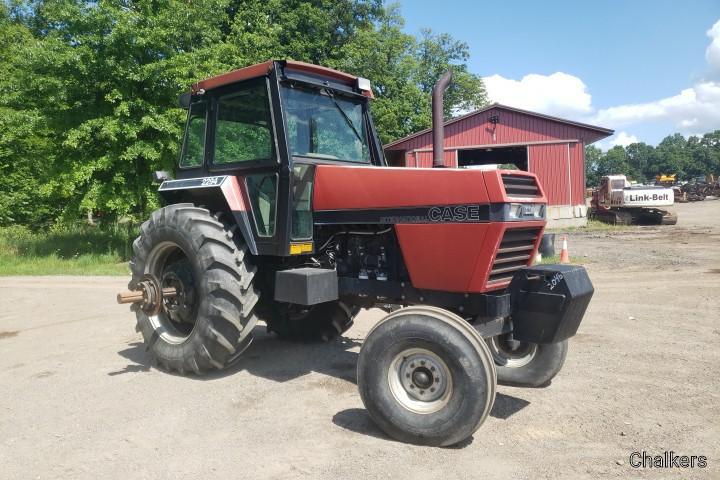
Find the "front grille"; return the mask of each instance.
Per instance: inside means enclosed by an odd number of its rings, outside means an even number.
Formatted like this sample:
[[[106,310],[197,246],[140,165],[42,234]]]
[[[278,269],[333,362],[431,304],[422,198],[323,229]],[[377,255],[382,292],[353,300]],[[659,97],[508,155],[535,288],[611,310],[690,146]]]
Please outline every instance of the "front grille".
[[[536,197],[540,195],[538,186],[534,177],[509,174],[502,174],[502,180],[505,191],[508,196],[519,197]]]
[[[525,228],[521,229],[512,229],[506,230],[496,254],[488,280],[487,285],[492,286],[509,281],[513,276],[516,271],[528,265],[532,255],[540,230],[539,228]]]

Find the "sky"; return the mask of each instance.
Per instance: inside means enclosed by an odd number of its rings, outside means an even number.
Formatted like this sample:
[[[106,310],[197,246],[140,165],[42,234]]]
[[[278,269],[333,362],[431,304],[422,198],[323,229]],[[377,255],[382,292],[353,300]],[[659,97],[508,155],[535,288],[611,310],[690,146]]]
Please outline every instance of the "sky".
[[[406,22],[405,31],[417,35],[423,27],[438,33],[447,33],[468,44],[470,51],[469,70],[483,77],[491,101],[614,129],[615,135],[597,144],[603,149],[639,141],[655,145],[667,135],[678,132],[686,136],[701,134],[720,129],[720,0],[604,0],[588,1],[551,0],[543,1],[521,0],[490,1],[486,0],[400,0],[401,11]]]

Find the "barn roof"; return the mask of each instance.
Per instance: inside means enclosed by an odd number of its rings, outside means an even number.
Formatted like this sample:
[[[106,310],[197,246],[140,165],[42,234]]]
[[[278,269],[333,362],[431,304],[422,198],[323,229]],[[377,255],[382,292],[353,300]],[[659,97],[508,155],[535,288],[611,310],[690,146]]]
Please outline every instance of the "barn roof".
[[[461,116],[456,117],[444,122],[444,127],[465,120],[469,118],[493,109],[497,109],[509,111],[531,116],[553,122],[561,123],[584,129],[598,133],[604,137],[614,134],[614,130],[561,118],[521,109],[498,103],[494,103],[483,108]],[[407,136],[384,145],[385,149],[393,147],[409,140],[432,132],[432,128],[428,128]]]

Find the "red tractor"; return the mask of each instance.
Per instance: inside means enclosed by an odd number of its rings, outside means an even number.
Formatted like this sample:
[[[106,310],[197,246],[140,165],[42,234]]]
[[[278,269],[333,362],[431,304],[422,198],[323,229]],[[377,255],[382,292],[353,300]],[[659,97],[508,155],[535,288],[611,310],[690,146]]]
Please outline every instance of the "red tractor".
[[[523,386],[546,385],[562,368],[569,338],[575,334],[594,290],[583,267],[563,265],[531,266],[545,227],[546,198],[535,176],[526,172],[436,168],[428,169],[388,168],[369,111],[370,81],[330,69],[294,61],[269,61],[198,82],[180,100],[189,113],[176,179],[163,181],[158,191],[167,205],[153,213],[134,242],[129,291],[119,294],[118,301],[132,304],[148,351],[158,366],[175,372],[200,374],[232,365],[249,345],[258,319],[279,336],[329,339],[348,330],[360,309],[378,307],[390,313],[369,332],[359,353],[357,381],[363,403],[374,421],[392,437],[412,443],[446,446],[462,441],[479,427],[492,409],[497,381]],[[444,76],[433,95],[436,158],[442,158],[442,93],[451,78]]]

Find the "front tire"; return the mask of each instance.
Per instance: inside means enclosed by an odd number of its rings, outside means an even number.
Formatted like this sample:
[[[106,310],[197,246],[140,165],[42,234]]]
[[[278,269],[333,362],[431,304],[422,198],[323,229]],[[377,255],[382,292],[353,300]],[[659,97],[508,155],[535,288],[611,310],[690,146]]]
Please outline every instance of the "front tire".
[[[566,358],[568,347],[568,340],[550,344],[536,344],[514,341],[506,334],[486,339],[496,366],[498,383],[511,386],[528,387],[540,387],[545,386],[559,373],[563,366]]]
[[[188,203],[171,205],[155,211],[141,227],[141,234],[133,244],[134,255],[131,262],[132,278],[129,288],[134,290],[145,274],[153,275],[164,287],[173,286],[179,290],[178,298],[164,299],[163,307],[157,315],[149,315],[136,306],[137,330],[142,333],[147,350],[153,362],[170,371],[201,374],[226,367],[235,360],[250,343],[252,330],[257,320],[252,310],[258,300],[258,293],[253,284],[255,269],[242,239],[236,239],[232,228],[224,224],[207,210]]]
[[[496,391],[496,375],[491,355],[486,345],[476,330],[460,317],[445,310],[429,307],[409,307],[394,312],[387,316],[370,331],[360,351],[358,365],[358,386],[362,400],[369,414],[379,427],[390,436],[403,442],[434,446],[449,446],[462,441],[471,436],[485,420],[493,405]]]

